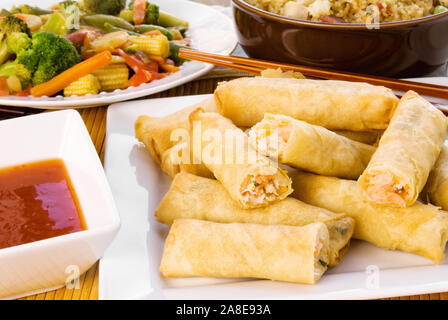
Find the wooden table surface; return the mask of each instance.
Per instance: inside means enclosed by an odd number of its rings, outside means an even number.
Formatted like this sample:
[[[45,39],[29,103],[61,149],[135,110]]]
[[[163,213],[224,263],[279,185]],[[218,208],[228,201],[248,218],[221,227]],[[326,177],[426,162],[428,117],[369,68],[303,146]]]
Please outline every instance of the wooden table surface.
[[[80,277],[80,284],[79,289],[70,289],[62,288],[58,290],[22,298],[24,300],[94,300],[98,299],[98,262],[88,271]],[[213,72],[202,78],[184,85],[150,97],[151,98],[170,97],[177,96],[212,93],[219,81],[227,80],[242,75],[222,70]],[[103,161],[105,142],[107,107],[99,107],[97,108],[84,109],[79,111],[91,136],[92,140],[101,159]],[[391,298],[391,300],[448,300],[448,292],[441,293]]]

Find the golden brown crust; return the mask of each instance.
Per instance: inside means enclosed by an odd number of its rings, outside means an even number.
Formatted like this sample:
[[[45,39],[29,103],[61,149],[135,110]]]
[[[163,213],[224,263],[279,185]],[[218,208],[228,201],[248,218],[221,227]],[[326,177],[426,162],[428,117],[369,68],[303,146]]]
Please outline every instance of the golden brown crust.
[[[232,198],[244,208],[264,207],[272,203],[286,198],[292,191],[291,186],[291,182],[285,170],[281,170],[275,162],[261,155],[257,155],[255,150],[249,146],[247,135],[229,120],[216,113],[208,113],[198,109],[190,114],[190,135],[195,140],[195,128],[200,128],[199,138],[200,142],[193,141],[193,157],[199,159],[200,157],[205,165],[223,185],[229,193]],[[284,189],[270,201],[264,203],[260,202],[246,201],[242,193],[243,187],[248,178],[258,175],[272,176]],[[227,143],[226,139],[230,135],[235,143]]]
[[[356,226],[353,238],[370,242],[380,247],[391,250],[396,249],[420,255],[439,263],[444,260],[444,253],[448,235],[448,213],[432,205],[425,205],[417,201],[413,206],[405,208],[386,207],[372,203],[362,197],[362,192],[355,181],[345,180],[300,172],[296,172],[293,176],[293,186],[295,190],[293,196],[307,203],[328,209],[334,212],[344,212],[355,220]]]
[[[393,177],[394,183],[405,190],[401,195],[406,206],[411,206],[416,200],[425,185],[431,170],[438,158],[447,132],[447,121],[445,115],[412,90],[402,97],[389,126],[382,136],[378,147],[365,171],[359,179],[359,185],[369,199],[375,201],[376,188],[369,188],[376,182],[370,182],[377,176],[383,174]],[[396,206],[400,205],[393,200],[389,202],[384,202],[384,204]]]
[[[322,222],[302,227],[282,226],[271,226],[252,224],[223,224],[197,220],[185,220],[181,219],[174,222],[167,238],[159,271],[166,277],[192,277],[197,276],[227,278],[259,278],[309,284],[314,284],[326,269],[319,271],[320,267],[316,267],[314,254],[319,241],[322,245],[322,249],[318,257],[324,261],[328,261],[327,253],[329,238],[326,226]]]
[[[378,86],[374,86],[364,83],[324,80],[293,79],[257,78],[241,78],[219,84],[215,92],[215,99],[219,113],[230,119],[239,127],[250,127],[261,121],[265,113],[271,113],[287,115],[299,120],[325,127],[329,129],[359,131],[382,130],[386,128],[399,101],[390,89]]]
[[[225,223],[250,223],[268,225],[281,225],[302,226],[313,223],[322,222],[326,224],[329,230],[330,235],[329,266],[335,266],[340,262],[354,230],[354,220],[343,214],[337,214],[324,209],[312,206],[292,198],[288,198],[265,208],[243,209],[231,198],[223,186],[216,180],[199,177],[182,171],[175,177],[169,190],[160,203],[155,212],[155,217],[159,222],[170,225],[177,219],[194,219]]]

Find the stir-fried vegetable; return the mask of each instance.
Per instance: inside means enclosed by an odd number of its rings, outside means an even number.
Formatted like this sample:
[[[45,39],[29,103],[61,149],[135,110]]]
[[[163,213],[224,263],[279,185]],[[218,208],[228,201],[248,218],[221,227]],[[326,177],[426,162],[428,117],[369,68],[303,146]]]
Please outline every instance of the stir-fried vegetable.
[[[109,51],[104,51],[80,63],[58,75],[47,82],[34,87],[31,90],[31,94],[36,97],[45,96],[49,96],[53,95],[62,90],[75,81],[111,63],[112,55]]]
[[[127,8],[125,0],[67,0],[57,2],[49,9],[28,5],[13,6],[10,10],[0,10],[0,79],[0,94],[24,96],[30,94],[35,96],[52,95],[64,90],[65,96],[91,94],[136,86],[159,79],[170,73],[179,72],[179,66],[184,60],[178,57],[179,48],[189,44],[189,39],[185,37],[188,26],[187,22],[164,12],[156,5],[146,0],[132,0]]]

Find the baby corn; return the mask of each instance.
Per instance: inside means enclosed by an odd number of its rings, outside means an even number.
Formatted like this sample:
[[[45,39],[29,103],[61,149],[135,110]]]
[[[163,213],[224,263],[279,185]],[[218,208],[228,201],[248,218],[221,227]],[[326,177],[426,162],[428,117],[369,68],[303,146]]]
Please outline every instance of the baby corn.
[[[89,94],[98,94],[101,87],[98,78],[91,74],[83,77],[75,81],[68,86],[64,90],[64,96],[68,97],[73,95],[82,96]]]
[[[128,87],[129,74],[129,70],[126,64],[122,63],[117,63],[115,64],[111,64],[107,66],[97,70],[93,73],[99,80],[101,86],[101,90],[106,91],[112,91],[118,89],[124,89]]]
[[[136,49],[144,52],[149,55],[158,56],[165,58],[169,57],[170,51],[169,42],[166,36],[162,35],[155,35],[151,36],[143,35],[141,36],[130,36],[129,38],[130,42],[136,46]]]

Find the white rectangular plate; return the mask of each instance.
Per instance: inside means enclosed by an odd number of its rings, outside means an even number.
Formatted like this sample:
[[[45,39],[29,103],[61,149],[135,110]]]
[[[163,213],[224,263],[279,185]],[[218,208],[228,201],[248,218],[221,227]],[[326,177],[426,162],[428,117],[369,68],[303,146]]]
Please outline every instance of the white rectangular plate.
[[[99,295],[101,299],[363,299],[410,295],[448,291],[448,259],[437,266],[427,259],[414,255],[398,251],[387,251],[361,241],[353,241],[349,251],[339,266],[328,271],[316,285],[303,285],[262,280],[193,278],[189,279],[167,279],[161,276],[158,270],[167,233],[169,229],[155,221],[153,212],[168,189],[171,181],[158,167],[145,149],[134,137],[133,125],[138,116],[144,114],[156,117],[167,115],[205,99],[209,95],[202,95],[129,102],[113,105],[108,109],[105,167],[121,217],[122,225],[120,232],[100,263],[100,281]],[[430,78],[431,82],[448,85],[448,78]]]

